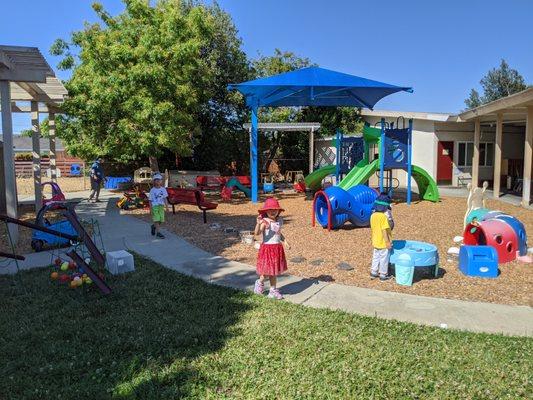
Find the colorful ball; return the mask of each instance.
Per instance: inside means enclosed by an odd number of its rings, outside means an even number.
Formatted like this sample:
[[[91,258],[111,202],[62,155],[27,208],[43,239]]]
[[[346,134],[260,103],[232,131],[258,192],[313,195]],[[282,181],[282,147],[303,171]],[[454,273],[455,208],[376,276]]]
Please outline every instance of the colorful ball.
[[[61,265],[60,269],[63,271],[67,271],[69,267],[69,263],[67,262],[63,262]]]
[[[52,272],[50,276],[52,280],[57,280],[59,276],[58,272]]]
[[[69,285],[70,287],[71,288],[75,288],[79,285],[75,282],[77,281],[72,280],[74,281],[71,281]]]
[[[59,267],[62,263],[62,260],[60,258],[56,258],[54,261],[55,265]]]

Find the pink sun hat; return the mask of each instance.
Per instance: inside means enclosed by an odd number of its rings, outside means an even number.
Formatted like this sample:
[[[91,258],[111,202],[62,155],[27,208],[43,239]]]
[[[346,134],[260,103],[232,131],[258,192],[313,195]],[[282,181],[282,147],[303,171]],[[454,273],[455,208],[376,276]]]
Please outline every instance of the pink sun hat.
[[[269,210],[277,210],[281,212],[285,211],[280,205],[277,199],[270,197],[272,198],[267,198],[262,208],[258,210],[258,213],[264,213]]]

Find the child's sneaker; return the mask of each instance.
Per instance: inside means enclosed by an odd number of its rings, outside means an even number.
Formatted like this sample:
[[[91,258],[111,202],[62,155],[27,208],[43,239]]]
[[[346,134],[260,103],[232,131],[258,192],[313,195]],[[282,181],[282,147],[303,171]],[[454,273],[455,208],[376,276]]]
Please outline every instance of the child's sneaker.
[[[256,280],[255,283],[254,289],[254,293],[259,295],[263,294],[264,289],[264,285],[260,280]]]
[[[371,271],[370,275],[371,279],[374,279],[379,277],[379,274],[375,273],[372,273]]]
[[[283,299],[283,297],[282,295],[277,288],[271,288],[269,291],[268,298],[273,298],[279,300]]]
[[[379,279],[381,280],[379,281],[386,281],[391,279],[394,277],[391,275],[380,275]]]
[[[159,231],[156,235],[156,237],[163,239],[166,237],[161,233]]]

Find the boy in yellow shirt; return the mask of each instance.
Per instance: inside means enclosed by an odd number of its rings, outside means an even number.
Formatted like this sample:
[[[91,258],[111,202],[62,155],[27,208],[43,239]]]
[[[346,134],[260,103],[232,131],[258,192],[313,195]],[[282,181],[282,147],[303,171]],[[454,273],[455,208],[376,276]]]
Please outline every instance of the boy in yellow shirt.
[[[374,204],[374,212],[371,216],[370,221],[372,244],[374,248],[370,275],[372,279],[378,278],[382,281],[386,281],[392,277],[388,273],[389,259],[392,246],[392,228],[389,221],[390,207],[391,199],[385,194],[379,195]]]

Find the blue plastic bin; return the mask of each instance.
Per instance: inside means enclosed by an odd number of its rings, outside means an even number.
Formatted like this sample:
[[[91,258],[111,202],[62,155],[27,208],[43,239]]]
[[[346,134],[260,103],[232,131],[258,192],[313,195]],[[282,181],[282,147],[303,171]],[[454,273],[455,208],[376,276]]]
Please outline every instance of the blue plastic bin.
[[[263,185],[263,189],[264,193],[273,193],[274,191],[274,183],[264,183]]]
[[[397,284],[407,286],[412,286],[415,266],[414,262],[410,256],[406,254],[400,254],[396,260],[395,265],[395,280]]]
[[[106,189],[118,189],[119,182],[120,183],[128,182],[132,181],[132,177],[107,177],[107,179],[104,185],[105,190]]]
[[[462,273],[467,276],[489,278],[496,278],[498,275],[498,256],[496,250],[491,246],[474,246],[464,245],[460,248],[459,259],[459,268]]]

